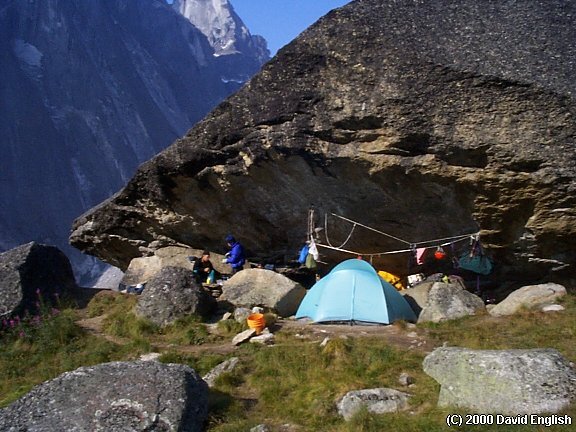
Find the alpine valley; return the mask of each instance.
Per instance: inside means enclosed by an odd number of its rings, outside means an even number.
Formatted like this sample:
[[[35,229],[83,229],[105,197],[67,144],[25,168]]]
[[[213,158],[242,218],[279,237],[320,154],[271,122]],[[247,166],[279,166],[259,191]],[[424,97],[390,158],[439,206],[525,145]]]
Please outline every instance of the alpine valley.
[[[252,76],[269,57],[265,39],[250,34],[227,0],[180,0],[171,5],[162,0],[8,0],[0,8],[0,251],[31,241],[57,245],[71,258],[80,283],[87,286],[102,270],[102,265],[67,244],[72,221],[90,208],[111,196],[132,177],[137,167],[173,142]]]

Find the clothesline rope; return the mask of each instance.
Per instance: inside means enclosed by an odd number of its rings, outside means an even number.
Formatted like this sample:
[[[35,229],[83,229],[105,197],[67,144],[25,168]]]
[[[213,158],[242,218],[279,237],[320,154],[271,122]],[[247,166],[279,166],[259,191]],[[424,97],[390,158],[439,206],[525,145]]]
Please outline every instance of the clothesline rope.
[[[316,242],[316,246],[354,255],[360,256],[371,257],[369,258],[380,256],[394,254],[412,252],[414,251],[414,248],[407,249],[403,249],[373,253],[364,253],[335,247]],[[470,235],[470,234],[458,239],[443,243],[435,244],[435,246],[447,246],[465,240],[475,237],[475,234]]]
[[[406,244],[410,245],[413,244],[409,242],[399,238],[387,233],[383,232],[371,227],[364,225],[360,223],[344,217],[333,213],[330,213],[334,216],[349,222],[357,225],[362,226],[362,227],[380,234],[398,241]]]
[[[410,242],[368,226],[336,214],[331,213],[332,216],[337,217],[353,224],[353,226],[348,236],[342,244],[337,247],[332,245],[328,236],[328,232],[327,215],[325,215],[325,230],[326,244],[317,242],[316,246],[338,251],[355,255],[360,255],[372,258],[378,256],[410,252],[414,252],[418,246],[424,247],[439,246],[441,247],[456,243],[467,239],[478,240],[480,232],[473,233],[441,238],[417,242]],[[360,226],[372,231],[393,239],[410,246],[410,249],[402,249],[373,253],[364,253],[348,250],[343,248],[352,236],[356,226]]]

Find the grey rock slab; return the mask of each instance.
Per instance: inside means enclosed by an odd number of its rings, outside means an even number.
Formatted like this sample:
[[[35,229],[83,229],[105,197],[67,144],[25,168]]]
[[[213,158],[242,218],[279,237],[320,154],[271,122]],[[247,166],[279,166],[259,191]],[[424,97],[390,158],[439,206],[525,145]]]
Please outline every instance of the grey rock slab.
[[[483,300],[477,296],[465,290],[458,284],[435,282],[432,286],[428,294],[428,300],[426,305],[421,312],[417,322],[437,322],[455,319],[470,315],[473,315],[486,309]]]
[[[209,387],[213,387],[218,377],[222,375],[223,373],[227,373],[232,371],[238,366],[239,362],[239,357],[233,357],[216,366],[203,377],[203,380],[207,383]]]
[[[271,430],[268,426],[264,424],[260,424],[250,429],[250,432],[271,432]]]
[[[182,317],[193,314],[206,318],[216,309],[216,301],[196,282],[193,271],[178,267],[165,267],[160,270],[146,285],[144,290],[138,299],[136,310],[138,314],[161,326],[172,323]]]
[[[234,311],[234,312],[233,316],[236,321],[242,324],[246,323],[248,316],[252,313],[251,310],[245,307],[237,307]]]
[[[414,377],[407,373],[403,372],[399,377],[398,381],[400,385],[405,386],[405,387],[409,386],[415,382]]]
[[[144,361],[159,361],[159,359],[161,356],[161,354],[159,353],[154,352],[150,353],[144,354],[140,356],[139,360]]]
[[[548,284],[531,285],[522,287],[509,294],[504,300],[497,304],[490,310],[490,314],[494,316],[505,316],[514,314],[524,308],[528,309],[537,308],[555,303],[560,298],[566,295],[567,292],[564,286],[554,283],[546,283]]]
[[[21,315],[27,312],[34,314],[39,312],[39,303],[43,302],[46,306],[58,305],[59,301],[65,299],[73,299],[78,290],[70,262],[61,250],[55,247],[31,242],[0,254],[0,316]]]
[[[193,270],[193,264],[188,257],[193,257],[200,258],[204,250],[175,246],[169,246],[160,248],[155,250],[153,255],[144,257],[132,258],[121,282],[125,286],[148,282],[165,267],[179,267],[184,269]],[[211,261],[216,271],[222,273],[229,270],[221,261],[224,256],[211,251]]]
[[[338,413],[347,421],[351,419],[362,407],[366,407],[369,412],[379,414],[402,411],[408,408],[408,402],[410,395],[393,389],[385,388],[370,389],[351,391],[338,401],[337,405]]]
[[[332,211],[402,239],[433,239],[482,231],[487,253],[495,260],[494,279],[512,284],[524,280],[569,280],[575,278],[576,162],[574,158],[576,70],[576,2],[562,0],[503,2],[468,0],[364,0],[351,2],[315,23],[285,48],[246,85],[166,150],[141,167],[121,192],[76,220],[71,242],[84,251],[125,268],[131,259],[142,254],[133,244],[141,241],[146,248],[162,235],[170,242],[201,245],[217,251],[230,228],[255,259],[271,262],[294,254],[302,245],[302,228],[311,202],[318,206],[320,221]],[[357,228],[351,237],[354,244],[369,250],[397,250],[397,242]],[[373,265],[396,274],[406,271],[406,257],[374,256]],[[331,239],[345,240],[351,227],[328,218]],[[342,261],[343,254],[322,253],[329,265]],[[447,259],[441,271],[451,271],[452,263]]]
[[[223,283],[221,300],[227,301],[237,306],[249,308],[256,306],[263,306],[277,311],[280,316],[289,316],[295,313],[306,292],[306,290],[299,284],[276,272],[263,269],[249,269],[238,272],[231,278]]]
[[[275,340],[275,338],[274,334],[270,333],[265,333],[258,336],[253,337],[250,339],[250,343],[254,343],[266,345],[270,345],[274,344]]]
[[[413,287],[403,290],[399,291],[404,297],[413,309],[417,316],[421,313],[422,309],[426,307],[428,300],[429,293],[434,283],[429,281],[424,281]]]
[[[555,304],[551,305],[545,306],[540,309],[544,312],[555,312],[564,311],[565,309],[565,307],[561,305],[557,304]]]
[[[254,329],[248,329],[236,335],[232,340],[232,344],[236,346],[236,345],[240,345],[241,343],[245,342],[255,335],[256,335],[256,330]]]
[[[554,413],[562,410],[576,400],[576,371],[560,353],[553,349],[509,350],[475,350],[453,347],[447,347],[436,349],[424,359],[423,370],[441,384],[441,388],[438,402],[439,406],[453,406],[481,413],[497,413],[513,415],[520,414]]]

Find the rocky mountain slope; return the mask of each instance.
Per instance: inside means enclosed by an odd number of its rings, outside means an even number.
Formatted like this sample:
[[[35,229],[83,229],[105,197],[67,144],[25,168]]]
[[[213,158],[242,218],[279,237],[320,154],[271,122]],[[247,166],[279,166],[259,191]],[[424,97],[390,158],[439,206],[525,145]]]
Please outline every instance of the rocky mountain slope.
[[[284,49],[235,96],[229,99],[169,148],[143,166],[119,194],[76,221],[71,238],[73,246],[124,268],[131,258],[149,253],[162,245],[181,242],[196,247],[220,248],[224,234],[231,231],[255,254],[271,258],[296,253],[305,236],[307,208],[313,203],[320,214],[335,212],[413,242],[479,231],[495,261],[497,275],[502,282],[545,279],[560,280],[575,279],[576,201],[575,111],[576,3],[554,0],[546,2],[359,0],[327,15]],[[406,246],[368,231],[357,230],[346,248],[372,253]],[[385,256],[375,259],[375,265],[402,273],[406,268],[406,260]],[[343,241],[352,226],[334,223],[329,230],[334,244]]]
[[[212,47],[204,34],[162,0],[65,1],[61,0],[25,1],[9,0],[0,7],[0,154],[0,250],[31,240],[57,245],[71,255],[79,273],[86,273],[93,265],[66,244],[72,220],[85,211],[110,196],[129,180],[138,166],[171,143],[238,87],[240,78],[230,81],[227,69],[236,64],[244,73],[244,78],[256,72],[265,57],[245,45],[226,66],[220,65]]]

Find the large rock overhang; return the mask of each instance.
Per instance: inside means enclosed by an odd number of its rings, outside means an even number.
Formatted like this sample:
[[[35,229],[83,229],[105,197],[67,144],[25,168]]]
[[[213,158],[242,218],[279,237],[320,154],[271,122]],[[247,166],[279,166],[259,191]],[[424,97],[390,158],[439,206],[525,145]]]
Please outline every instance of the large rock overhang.
[[[528,80],[540,68],[538,59],[524,58],[524,69],[501,69],[489,58],[474,69],[462,55],[483,55],[482,46],[446,52],[450,40],[437,49],[424,43],[408,45],[389,24],[394,13],[378,2],[364,0],[330,14],[289,45],[238,93],[226,101],[183,138],[144,166],[120,193],[76,221],[70,242],[78,248],[124,269],[133,257],[149,254],[159,247],[181,243],[200,248],[221,249],[223,236],[232,231],[254,255],[270,259],[295,254],[304,240],[308,208],[314,204],[318,214],[337,213],[405,239],[418,241],[480,231],[483,241],[498,262],[499,275],[506,280],[574,279],[576,226],[574,98],[565,83],[567,70],[550,71],[546,87],[541,76]],[[385,238],[358,229],[348,247],[370,253],[403,247]],[[351,225],[331,224],[330,233],[335,242],[346,238]],[[406,260],[387,257],[380,263],[403,274]],[[523,63],[514,56],[524,48],[508,44],[510,62]],[[569,53],[574,49],[574,39],[562,42]],[[443,26],[428,29],[432,41]],[[480,11],[498,21],[498,11]],[[328,261],[338,261],[344,256],[328,254]],[[413,2],[400,2],[405,9]]]

